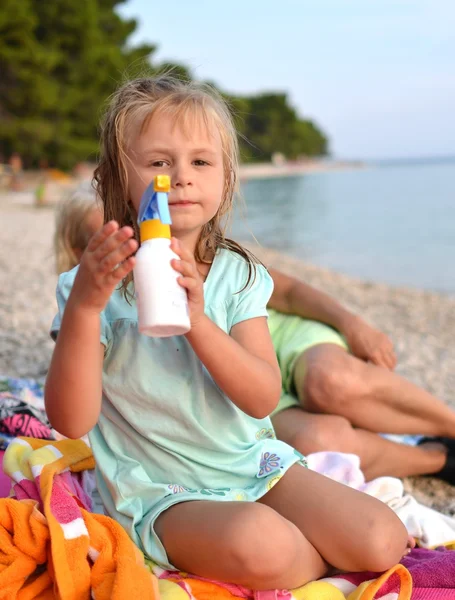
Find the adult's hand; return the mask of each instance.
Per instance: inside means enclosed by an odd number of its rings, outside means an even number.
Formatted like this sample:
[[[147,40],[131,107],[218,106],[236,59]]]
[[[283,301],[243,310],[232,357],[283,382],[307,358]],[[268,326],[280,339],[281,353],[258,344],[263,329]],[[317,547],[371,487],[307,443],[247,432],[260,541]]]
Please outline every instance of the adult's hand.
[[[342,324],[341,333],[345,336],[350,350],[353,355],[361,359],[382,367],[392,370],[396,367],[397,359],[392,342],[387,335],[366,323],[361,317],[355,316],[351,316]]]

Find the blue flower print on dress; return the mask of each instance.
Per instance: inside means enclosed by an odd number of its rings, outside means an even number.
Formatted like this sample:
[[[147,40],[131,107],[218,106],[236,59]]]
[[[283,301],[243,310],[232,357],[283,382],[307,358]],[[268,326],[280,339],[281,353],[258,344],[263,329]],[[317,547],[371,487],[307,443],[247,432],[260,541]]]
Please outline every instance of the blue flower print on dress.
[[[231,492],[231,488],[225,488],[209,489],[207,488],[201,489],[185,488],[181,486],[176,486],[174,487],[179,487],[182,489],[179,491],[184,491],[193,494],[201,494],[205,496],[226,496]],[[170,488],[174,486],[167,486]],[[177,491],[173,493],[178,493]]]
[[[255,436],[257,440],[268,439],[276,439],[276,437],[273,429],[269,428],[263,428],[257,432]]]
[[[273,453],[268,452],[264,452],[261,457],[259,468],[257,476],[260,477],[266,476],[280,468],[281,461],[280,457]]]
[[[231,490],[231,488],[227,488],[209,489],[205,488],[207,489],[202,489],[198,490],[200,494],[210,496],[214,495],[217,496],[226,496]]]
[[[183,493],[184,492],[189,491],[188,488],[185,487],[177,484],[170,484],[168,485],[168,489],[170,489],[173,494]]]

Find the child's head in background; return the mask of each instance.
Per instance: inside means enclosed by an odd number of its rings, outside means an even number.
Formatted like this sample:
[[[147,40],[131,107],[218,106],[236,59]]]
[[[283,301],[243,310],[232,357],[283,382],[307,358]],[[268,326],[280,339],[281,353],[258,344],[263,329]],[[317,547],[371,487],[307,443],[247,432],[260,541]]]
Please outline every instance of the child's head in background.
[[[90,183],[83,183],[73,193],[58,206],[56,214],[54,241],[54,251],[57,274],[70,270],[79,264],[80,259],[90,239],[95,232],[102,227],[103,223],[102,207],[96,192]]]
[[[219,94],[208,86],[195,82],[184,82],[165,75],[160,77],[136,79],[122,86],[113,96],[102,127],[100,163],[95,172],[97,188],[104,207],[105,221],[116,220],[120,226],[129,225],[135,230],[138,240],[137,213],[140,196],[156,174],[169,174],[171,178],[170,209],[173,222],[173,234],[179,237],[193,228],[196,261],[210,263],[219,247],[233,248],[225,236],[225,219],[230,213],[238,180],[238,144],[237,135],[229,109]],[[191,212],[188,206],[178,205],[179,200],[193,199],[192,194],[197,204]],[[196,152],[195,142],[203,141],[201,152]],[[217,154],[212,165],[210,153]],[[194,161],[190,156],[194,145]],[[181,179],[182,187],[178,187]]]

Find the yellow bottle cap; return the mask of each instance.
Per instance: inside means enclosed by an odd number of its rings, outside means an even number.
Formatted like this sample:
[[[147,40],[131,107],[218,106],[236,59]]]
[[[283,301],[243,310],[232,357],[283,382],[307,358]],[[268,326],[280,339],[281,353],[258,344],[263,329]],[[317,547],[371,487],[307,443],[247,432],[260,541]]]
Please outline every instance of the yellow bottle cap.
[[[158,219],[152,219],[140,223],[140,237],[142,243],[150,239],[162,238],[166,239],[170,239],[171,237],[170,225],[164,224]]]
[[[167,175],[156,175],[154,181],[154,191],[157,192],[162,192],[169,193],[170,189],[170,177]]]

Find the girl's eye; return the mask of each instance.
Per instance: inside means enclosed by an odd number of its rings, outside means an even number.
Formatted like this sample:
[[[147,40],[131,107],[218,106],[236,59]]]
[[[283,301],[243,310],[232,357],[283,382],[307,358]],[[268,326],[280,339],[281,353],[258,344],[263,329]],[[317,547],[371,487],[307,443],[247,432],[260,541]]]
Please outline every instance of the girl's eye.
[[[193,161],[196,166],[204,166],[209,164],[205,161],[201,159],[198,159]]]
[[[156,160],[151,163],[151,166],[159,168],[162,168],[168,166],[168,164],[166,161],[162,160]]]

